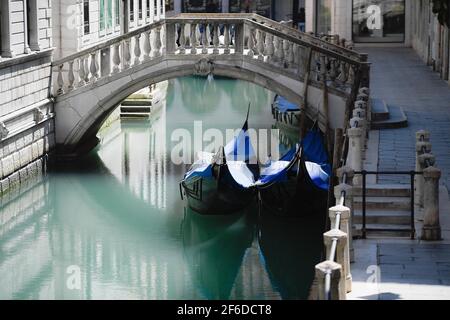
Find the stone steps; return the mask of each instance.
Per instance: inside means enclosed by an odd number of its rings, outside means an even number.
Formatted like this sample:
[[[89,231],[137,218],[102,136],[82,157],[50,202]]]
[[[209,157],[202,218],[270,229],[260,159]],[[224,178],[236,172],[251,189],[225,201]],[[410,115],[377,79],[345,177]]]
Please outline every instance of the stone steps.
[[[408,126],[408,120],[406,115],[401,107],[389,105],[383,100],[375,98],[371,100],[372,115],[371,113],[372,118],[371,129],[374,130],[390,129],[403,128]]]
[[[409,226],[411,219],[411,215],[410,211],[405,211],[399,210],[397,211],[393,210],[389,211],[381,210],[368,210],[366,213],[366,224],[383,224],[398,225],[402,225]],[[363,220],[362,210],[355,210],[353,217],[353,223],[358,224],[362,224]]]
[[[366,196],[373,197],[391,197],[389,196],[398,197],[411,197],[411,192],[410,187],[402,185],[388,184],[373,184],[371,185],[367,185],[366,190]],[[362,196],[362,187],[356,187],[352,190],[354,191],[354,196]]]
[[[367,237],[374,238],[396,238],[400,237],[405,238],[409,238],[411,235],[410,225],[383,224],[366,224],[366,233]],[[354,224],[356,231],[356,236],[362,236],[362,224]]]
[[[366,197],[366,208],[369,210],[385,210],[383,211],[390,210],[404,210],[402,211],[410,210],[411,204],[411,199],[408,197]],[[362,197],[358,196],[354,198],[354,210],[362,210]]]
[[[382,121],[389,120],[389,110],[387,105],[385,101],[381,99],[376,98],[372,98],[371,101],[372,117],[372,121]]]

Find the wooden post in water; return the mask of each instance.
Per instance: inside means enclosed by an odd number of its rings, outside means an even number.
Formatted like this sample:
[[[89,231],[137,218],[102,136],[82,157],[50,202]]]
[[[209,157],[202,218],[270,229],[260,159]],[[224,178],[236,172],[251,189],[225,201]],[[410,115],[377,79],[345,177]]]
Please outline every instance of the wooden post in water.
[[[308,101],[308,89],[310,78],[310,73],[312,57],[312,49],[308,47],[306,58],[304,62],[305,64],[304,89],[303,87],[303,103],[300,122],[300,130],[301,134],[300,135],[302,141],[306,134],[306,113]]]

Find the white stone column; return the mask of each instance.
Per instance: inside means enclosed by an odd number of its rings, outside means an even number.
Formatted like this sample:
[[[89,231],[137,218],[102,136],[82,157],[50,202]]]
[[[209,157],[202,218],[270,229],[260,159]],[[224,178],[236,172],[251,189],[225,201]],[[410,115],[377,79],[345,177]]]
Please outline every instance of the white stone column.
[[[0,55],[3,57],[10,58],[16,56],[11,47],[11,0],[2,0],[0,2],[2,15],[0,23],[1,23],[1,51]]]
[[[434,167],[429,167],[424,170],[424,178],[425,182],[424,189],[424,222],[422,232],[422,240],[431,241],[437,241],[441,240],[441,231],[439,215],[439,181],[441,177],[441,171]]]

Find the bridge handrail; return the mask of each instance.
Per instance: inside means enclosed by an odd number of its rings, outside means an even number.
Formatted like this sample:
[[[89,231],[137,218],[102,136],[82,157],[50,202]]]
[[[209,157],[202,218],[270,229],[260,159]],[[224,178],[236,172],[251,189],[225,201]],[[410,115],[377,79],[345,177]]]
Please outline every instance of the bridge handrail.
[[[362,62],[364,62],[361,56],[358,52],[352,50],[332,43],[324,40],[308,33],[305,33],[286,25],[280,24],[275,21],[260,15],[256,14],[252,14],[252,19],[257,22],[261,24],[267,24],[272,28],[280,31],[293,37],[297,37],[315,46],[321,47],[328,50],[328,51],[332,51],[344,56],[351,57]]]
[[[119,43],[125,40],[130,39],[134,37],[147,31],[161,27],[165,25],[165,20],[159,20],[159,21],[137,28],[125,34],[120,35],[112,38],[101,43],[87,48],[71,55],[65,57],[54,61],[52,63],[53,66],[58,66],[90,54],[91,52],[98,51],[105,48],[105,47],[109,47]]]

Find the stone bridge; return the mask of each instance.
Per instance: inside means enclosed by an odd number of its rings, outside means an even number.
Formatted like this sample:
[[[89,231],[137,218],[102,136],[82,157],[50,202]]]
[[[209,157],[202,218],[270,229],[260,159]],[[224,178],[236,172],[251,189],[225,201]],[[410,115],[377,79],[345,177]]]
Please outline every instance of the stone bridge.
[[[56,140],[60,153],[75,154],[89,147],[86,143],[91,141],[106,118],[126,97],[150,84],[182,76],[211,74],[249,81],[262,86],[284,96],[293,102],[299,104],[307,117],[318,122],[323,131],[344,127],[350,117],[350,111],[361,83],[367,73],[368,67],[365,57],[353,51],[301,32],[254,14],[182,14],[141,28],[70,56],[54,62],[52,67],[54,76],[53,90],[56,116]]]

